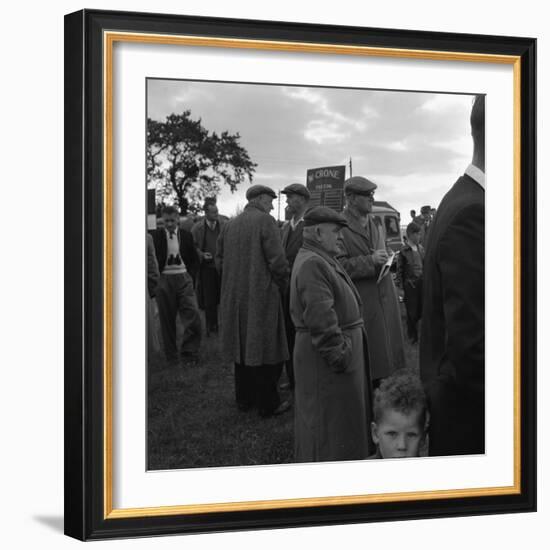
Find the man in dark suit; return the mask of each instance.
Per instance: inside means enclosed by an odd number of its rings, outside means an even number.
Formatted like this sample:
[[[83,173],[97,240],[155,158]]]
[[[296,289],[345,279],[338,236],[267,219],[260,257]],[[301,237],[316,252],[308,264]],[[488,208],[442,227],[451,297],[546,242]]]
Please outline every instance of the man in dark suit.
[[[485,96],[476,96],[471,113],[471,124],[474,147],[472,162],[442,200],[430,230],[424,265],[424,290],[423,319],[420,346],[420,369],[430,406],[430,455],[482,454],[485,449],[485,259],[484,255],[485,201]]]
[[[197,281],[196,290],[199,306],[205,312],[206,336],[209,336],[211,332],[218,333],[218,308],[220,297],[221,280],[215,264],[216,245],[218,237],[225,223],[219,216],[216,202],[209,200],[204,205],[205,217],[194,225],[191,230],[197,252],[199,257],[200,265]]]
[[[169,363],[178,362],[178,355],[176,343],[176,317],[178,312],[184,328],[183,339],[181,349],[181,356],[184,361],[196,361],[200,346],[202,327],[197,302],[194,290],[194,281],[199,264],[199,260],[193,239],[190,233],[179,228],[179,212],[174,206],[168,206],[163,209],[164,228],[155,231],[153,237],[160,274],[156,295],[158,307],[163,341],[166,358]]]
[[[285,222],[281,231],[282,242],[289,265],[291,271],[298,252],[302,246],[303,238],[304,215],[310,198],[310,194],[307,188],[303,184],[295,183],[287,186],[280,192],[286,195],[287,211],[292,215],[291,219]],[[288,289],[283,298],[283,305],[285,320],[285,326],[290,357],[285,365],[288,382],[280,385],[282,389],[288,388],[294,389],[294,381],[293,354],[296,333],[295,328],[291,319],[289,306],[290,300],[290,292]]]

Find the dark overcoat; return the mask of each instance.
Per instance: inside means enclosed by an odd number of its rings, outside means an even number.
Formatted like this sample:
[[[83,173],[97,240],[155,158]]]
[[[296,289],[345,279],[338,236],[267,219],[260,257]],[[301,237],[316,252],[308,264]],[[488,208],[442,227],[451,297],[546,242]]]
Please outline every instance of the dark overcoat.
[[[206,218],[202,218],[192,227],[191,232],[199,259],[200,264],[198,276],[196,282],[196,292],[199,308],[204,309],[206,304],[218,304],[220,287],[219,275],[215,268],[215,261],[213,257],[211,261],[204,260],[204,249],[206,226]],[[221,232],[226,221],[218,218],[217,223],[219,234]]]
[[[282,246],[279,230],[274,218],[253,204],[248,204],[242,213],[227,223],[218,237],[216,261],[221,274],[221,297],[220,301],[221,339],[223,348],[229,359],[235,363],[253,366],[280,363],[289,359],[281,299],[281,295],[288,285],[289,268]]]
[[[362,312],[369,344],[370,366],[372,379],[386,378],[396,370],[405,366],[404,345],[400,310],[397,295],[391,274],[388,274],[377,284],[380,267],[376,267],[371,256],[376,249],[385,249],[385,236],[382,229],[369,217],[366,228],[361,225],[358,219],[348,208],[343,213],[350,226],[342,229],[342,243],[343,253],[338,259],[354,282],[360,294],[363,306]]]
[[[294,353],[295,385],[295,459],[302,462],[364,459],[374,450],[369,448],[370,413],[371,409],[370,382],[366,363],[368,359],[362,319],[360,298],[352,282],[342,267],[314,244],[305,241],[296,258],[292,274],[290,293],[290,307],[292,319],[297,329]]]
[[[485,384],[485,192],[477,182],[464,174],[443,198],[431,227],[424,263],[424,295],[422,328],[420,342],[420,373],[426,389],[431,408],[430,433],[430,455],[478,454],[484,452],[485,442],[484,390]]]
[[[289,263],[290,271],[292,269],[295,259],[302,245],[303,239],[303,231],[304,223],[302,219],[293,230],[289,221],[285,222],[281,230],[282,245]]]

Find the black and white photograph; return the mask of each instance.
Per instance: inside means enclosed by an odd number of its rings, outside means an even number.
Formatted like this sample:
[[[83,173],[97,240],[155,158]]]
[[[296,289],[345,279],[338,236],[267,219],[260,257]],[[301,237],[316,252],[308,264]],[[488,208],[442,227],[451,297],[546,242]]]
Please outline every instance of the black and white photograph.
[[[485,454],[485,94],[414,91],[150,78],[146,82],[146,160],[143,188],[147,196],[146,228],[147,356],[147,470],[156,470],[370,460]]]

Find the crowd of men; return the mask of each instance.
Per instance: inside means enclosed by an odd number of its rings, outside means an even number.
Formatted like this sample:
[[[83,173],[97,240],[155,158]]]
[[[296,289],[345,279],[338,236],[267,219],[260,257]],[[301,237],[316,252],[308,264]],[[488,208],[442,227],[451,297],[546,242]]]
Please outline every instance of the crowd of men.
[[[429,434],[428,452],[432,455],[475,454],[484,453],[484,97],[475,98],[471,118],[474,151],[472,163],[444,197],[434,218],[430,207],[407,226],[407,240],[398,257],[396,279],[384,267],[389,258],[383,228],[370,217],[377,185],[365,177],[353,176],[344,183],[346,206],[342,214],[323,206],[308,208],[310,193],[304,185],[293,183],[283,189],[291,218],[280,228],[270,213],[277,195],[269,186],[253,185],[246,191],[247,204],[241,214],[228,221],[221,220],[214,202],[205,204],[205,217],[188,232],[178,227],[178,211],[172,206],[163,210],[163,225],[149,241],[149,295],[156,298],[166,360],[177,364],[197,362],[202,335],[199,307],[205,311],[207,335],[219,332],[223,355],[233,363],[236,406],[242,411],[256,410],[264,418],[295,410],[295,460],[305,462],[419,456]],[[413,344],[420,340],[419,371],[406,364],[397,283],[403,290],[407,313],[407,334]],[[179,313],[185,331],[180,352],[176,349],[176,317]],[[283,369],[287,370],[285,386],[293,391],[293,400],[283,400],[280,393]]]

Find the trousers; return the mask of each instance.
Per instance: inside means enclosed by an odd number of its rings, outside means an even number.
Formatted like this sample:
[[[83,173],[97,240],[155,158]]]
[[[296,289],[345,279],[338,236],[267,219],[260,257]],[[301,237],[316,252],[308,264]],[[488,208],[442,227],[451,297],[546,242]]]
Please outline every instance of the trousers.
[[[202,328],[200,316],[191,276],[187,272],[182,274],[161,275],[157,289],[156,294],[163,343],[165,355],[168,361],[178,360],[178,352],[176,342],[176,318],[179,313],[184,329],[184,333],[180,351],[181,355],[193,355],[198,353],[202,335]]]
[[[235,363],[234,373],[236,400],[239,407],[244,410],[254,407],[258,407],[258,411],[261,416],[268,416],[275,411],[281,402],[277,386],[282,370],[282,363],[268,365],[250,366]]]

